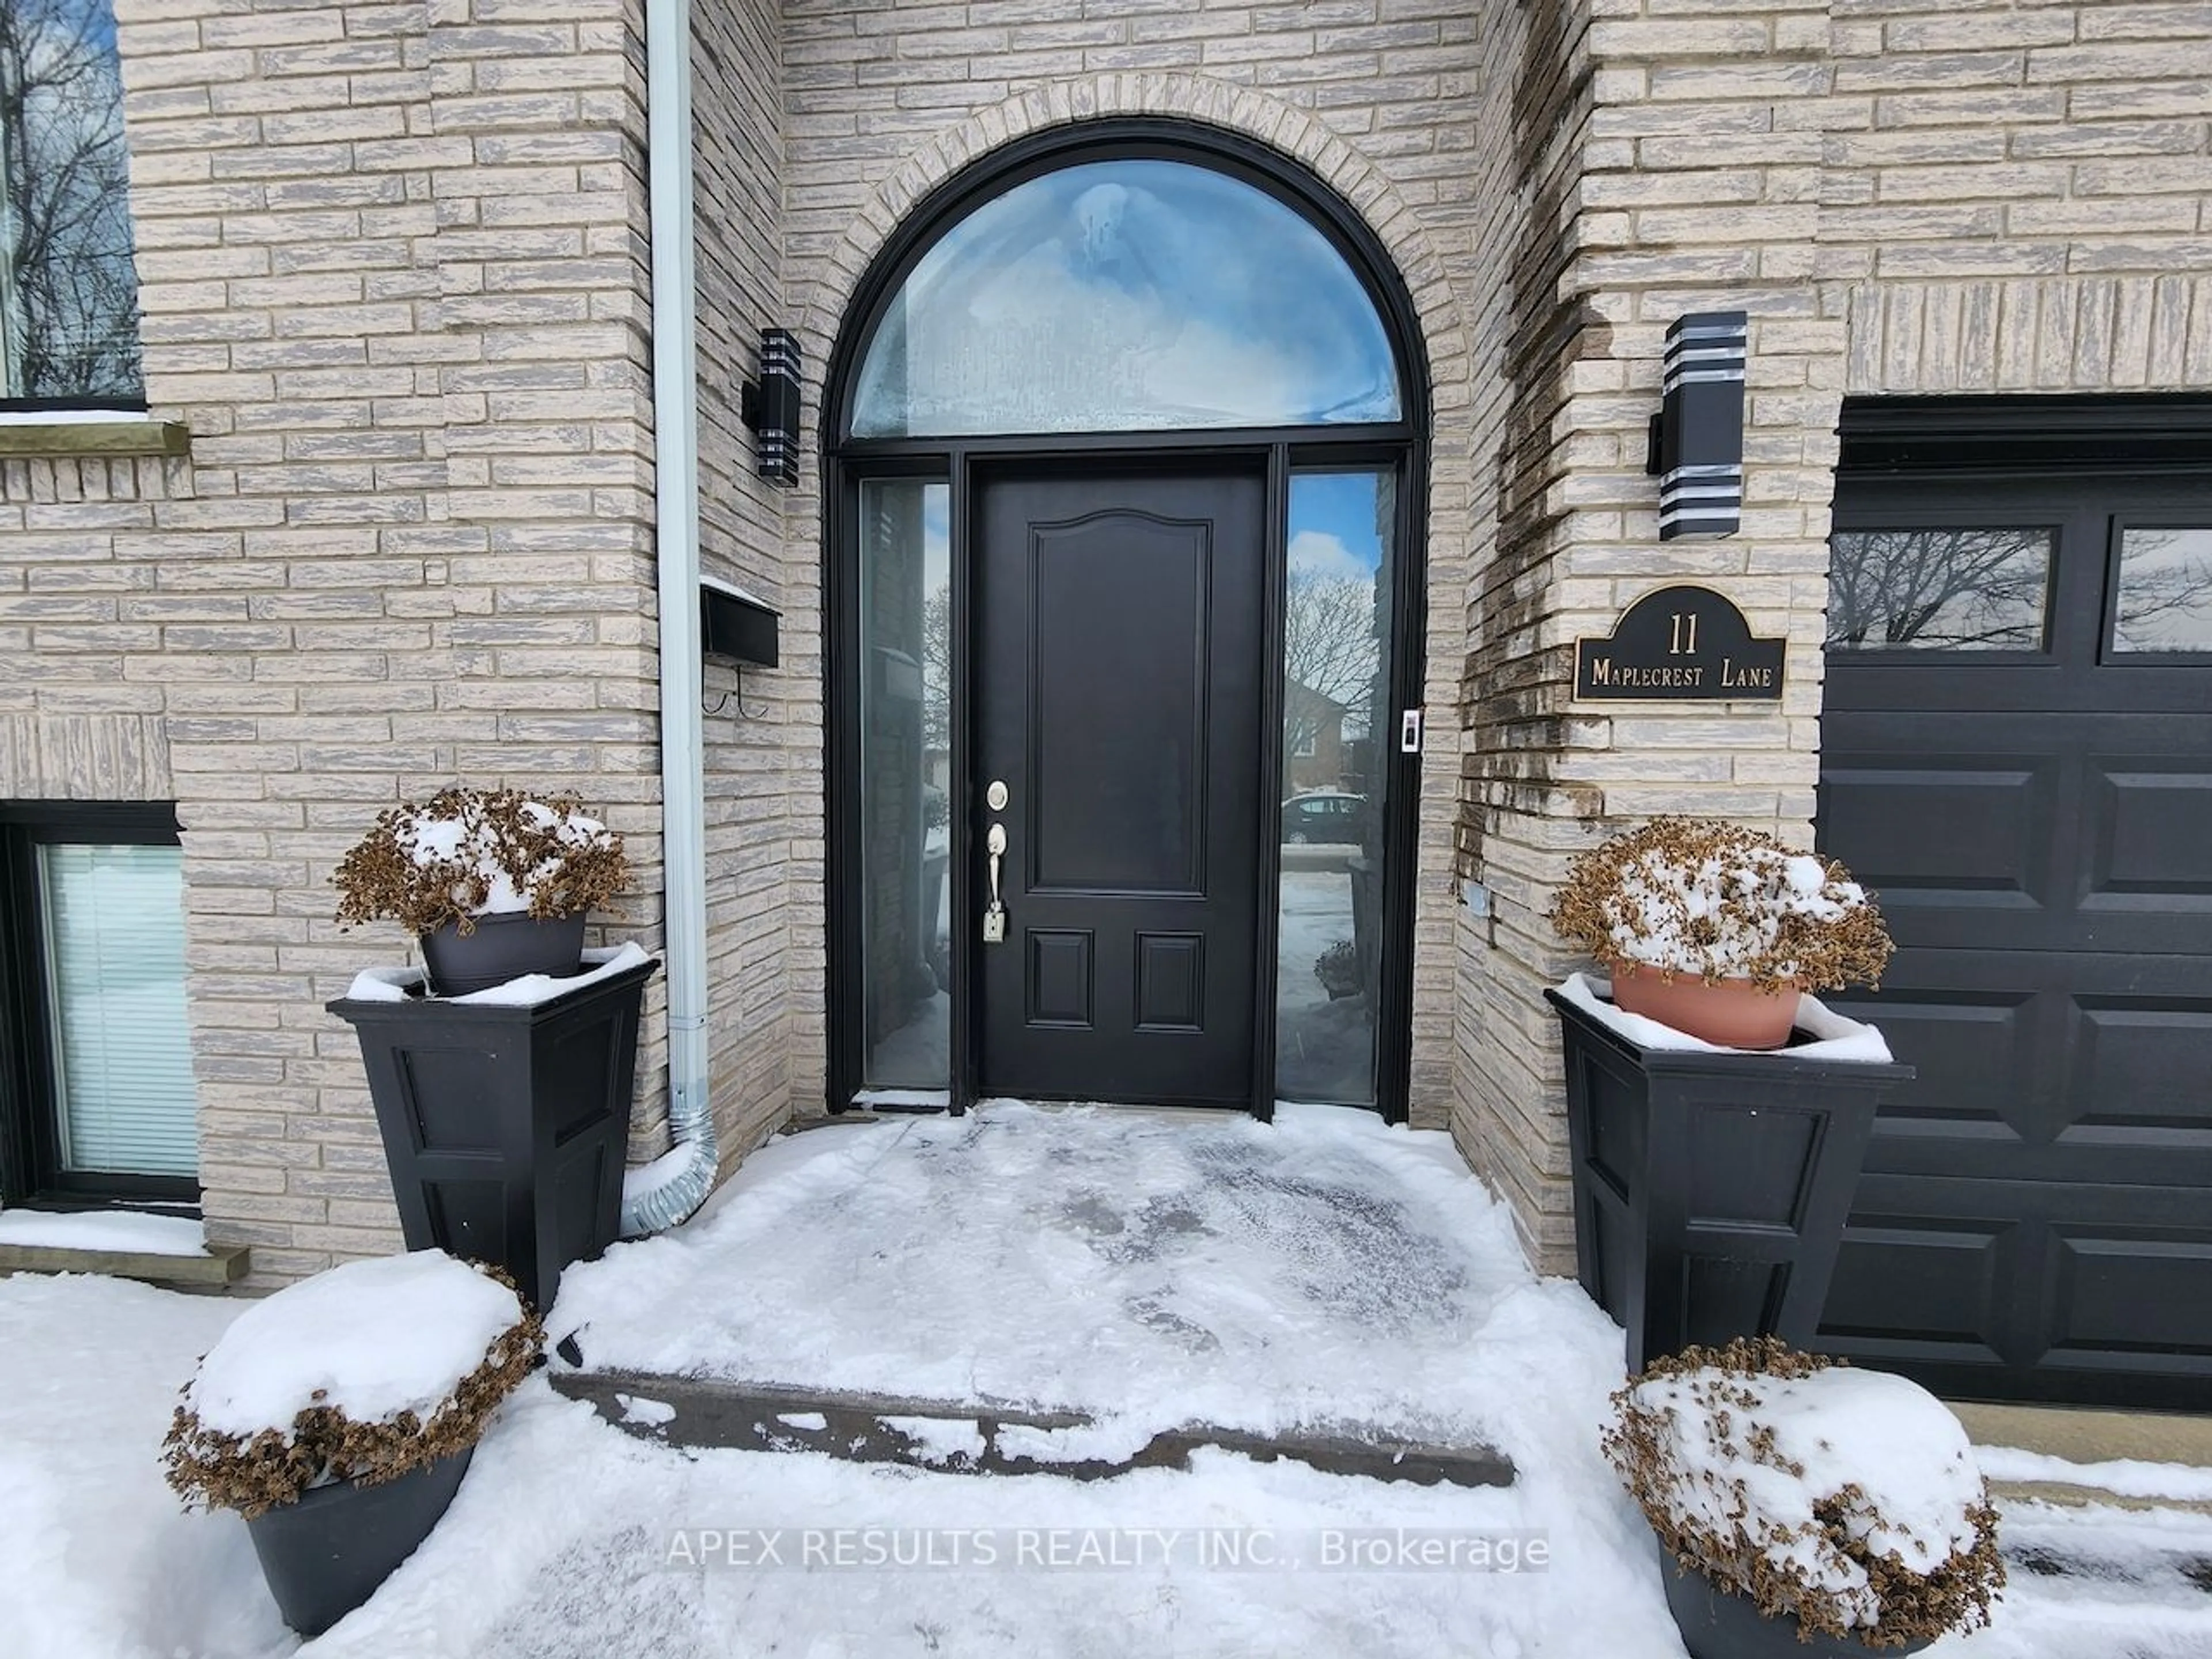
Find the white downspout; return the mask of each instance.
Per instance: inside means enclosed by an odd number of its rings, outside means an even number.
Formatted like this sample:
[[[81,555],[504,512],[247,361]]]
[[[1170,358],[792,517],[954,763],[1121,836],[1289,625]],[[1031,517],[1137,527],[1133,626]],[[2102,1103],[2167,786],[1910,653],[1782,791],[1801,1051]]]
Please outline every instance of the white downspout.
[[[649,167],[662,798],[672,1150],[626,1177],[620,1231],[626,1237],[658,1231],[685,1218],[702,1203],[715,1178],[719,1148],[708,1094],[701,694],[700,569],[694,267],[690,0],[646,0]]]

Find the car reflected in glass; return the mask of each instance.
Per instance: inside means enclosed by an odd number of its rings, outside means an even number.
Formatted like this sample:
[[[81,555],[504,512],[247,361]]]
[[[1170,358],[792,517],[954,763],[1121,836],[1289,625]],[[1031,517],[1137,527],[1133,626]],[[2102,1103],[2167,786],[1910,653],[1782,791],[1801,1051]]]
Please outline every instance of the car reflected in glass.
[[[1281,813],[1281,840],[1286,844],[1359,843],[1364,837],[1368,799],[1363,795],[1328,791],[1319,791],[1297,796],[1283,803]]]

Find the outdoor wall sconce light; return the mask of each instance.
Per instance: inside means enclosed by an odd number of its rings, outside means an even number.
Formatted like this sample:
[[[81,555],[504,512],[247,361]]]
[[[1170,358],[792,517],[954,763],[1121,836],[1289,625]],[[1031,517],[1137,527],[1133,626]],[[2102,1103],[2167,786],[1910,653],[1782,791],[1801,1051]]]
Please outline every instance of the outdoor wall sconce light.
[[[1741,502],[1745,379],[1747,349],[1747,313],[1729,311],[1685,314],[1668,326],[1664,353],[1662,409],[1651,421],[1647,471],[1661,477],[1659,536],[1662,540],[1729,536],[1739,529]]]
[[[800,356],[796,336],[787,329],[771,327],[761,331],[758,381],[745,383],[741,395],[741,419],[757,435],[757,468],[760,477],[788,488],[798,483],[800,406]]]

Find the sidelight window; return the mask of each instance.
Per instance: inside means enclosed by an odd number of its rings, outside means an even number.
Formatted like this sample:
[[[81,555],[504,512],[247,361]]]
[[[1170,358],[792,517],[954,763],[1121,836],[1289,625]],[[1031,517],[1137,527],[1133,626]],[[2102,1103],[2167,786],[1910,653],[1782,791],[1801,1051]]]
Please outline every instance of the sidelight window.
[[[1376,1104],[1375,1031],[1381,993],[1388,756],[1377,750],[1377,736],[1393,735],[1390,645],[1397,489],[1390,469],[1294,471],[1290,483],[1285,606],[1283,778],[1296,793],[1284,803],[1279,912],[1276,1042],[1278,1094],[1286,1099]],[[1334,755],[1334,773],[1323,779],[1311,765],[1324,750]]]
[[[860,488],[861,650],[864,674],[860,692],[860,896],[866,967],[863,994],[866,1088],[940,1090],[947,1086],[950,1060],[949,767],[951,756],[949,489],[944,482],[914,477],[866,480]]]

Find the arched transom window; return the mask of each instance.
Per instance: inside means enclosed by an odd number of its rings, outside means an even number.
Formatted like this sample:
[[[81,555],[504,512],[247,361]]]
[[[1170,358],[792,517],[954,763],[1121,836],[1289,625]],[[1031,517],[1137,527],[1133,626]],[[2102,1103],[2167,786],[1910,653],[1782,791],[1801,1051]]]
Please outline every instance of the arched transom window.
[[[1394,353],[1373,301],[1344,257],[1317,227],[1275,197],[1224,173],[1175,161],[1133,157],[1077,164],[1029,179],[975,208],[934,242],[892,295],[866,348],[851,407],[850,436],[860,440],[999,434],[1328,426],[1397,421],[1402,403]]]

